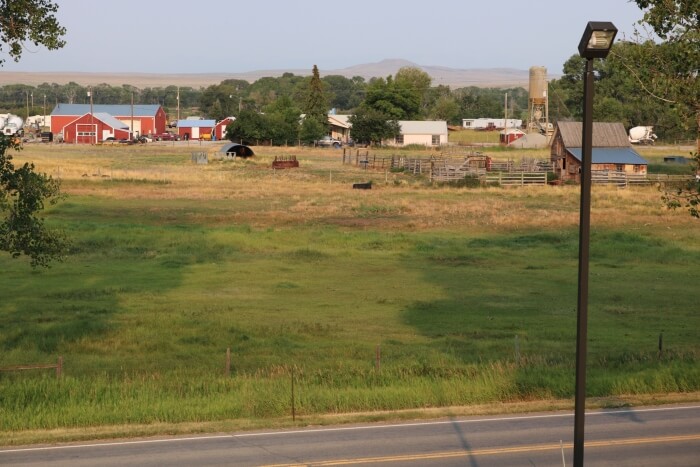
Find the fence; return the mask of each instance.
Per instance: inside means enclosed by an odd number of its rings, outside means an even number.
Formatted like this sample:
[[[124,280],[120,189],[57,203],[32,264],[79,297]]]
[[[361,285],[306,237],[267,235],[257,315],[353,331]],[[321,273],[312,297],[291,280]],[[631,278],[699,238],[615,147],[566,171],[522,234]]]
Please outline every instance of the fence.
[[[0,372],[3,371],[9,372],[12,371],[19,371],[41,369],[55,369],[56,376],[60,378],[62,373],[63,363],[63,357],[59,356],[56,364],[34,364],[18,365],[0,368]]]
[[[547,172],[490,172],[480,177],[481,184],[497,184],[502,186],[547,185]]]

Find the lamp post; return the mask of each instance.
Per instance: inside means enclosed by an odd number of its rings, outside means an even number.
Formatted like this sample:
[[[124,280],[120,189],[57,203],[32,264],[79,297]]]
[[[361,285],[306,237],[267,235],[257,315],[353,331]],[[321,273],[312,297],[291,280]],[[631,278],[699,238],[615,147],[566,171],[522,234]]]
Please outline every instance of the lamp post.
[[[576,358],[575,417],[574,426],[574,467],[583,467],[585,414],[586,380],[587,327],[590,227],[592,144],[592,114],[594,86],[593,59],[607,57],[618,29],[610,22],[588,22],[578,48],[580,56],[586,59],[586,69],[584,75],[584,97],[582,135],[581,194],[580,201],[579,248]]]

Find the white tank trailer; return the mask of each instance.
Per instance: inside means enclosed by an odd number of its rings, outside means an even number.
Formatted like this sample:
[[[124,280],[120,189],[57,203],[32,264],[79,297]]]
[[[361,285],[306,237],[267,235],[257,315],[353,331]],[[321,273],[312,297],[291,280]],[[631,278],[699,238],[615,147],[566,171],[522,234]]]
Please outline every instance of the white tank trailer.
[[[0,130],[4,135],[9,136],[22,136],[23,132],[23,126],[24,122],[22,118],[16,115],[10,114],[0,114]]]
[[[653,133],[653,126],[638,126],[630,129],[628,138],[629,138],[630,143],[635,144],[654,144],[654,143],[658,136]]]

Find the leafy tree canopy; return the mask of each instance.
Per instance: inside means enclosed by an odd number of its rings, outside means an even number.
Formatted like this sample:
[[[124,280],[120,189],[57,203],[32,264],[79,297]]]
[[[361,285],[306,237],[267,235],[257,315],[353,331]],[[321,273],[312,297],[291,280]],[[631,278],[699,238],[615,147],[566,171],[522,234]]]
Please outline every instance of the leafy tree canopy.
[[[58,6],[49,0],[0,0],[0,53],[5,53],[3,46],[7,47],[7,53],[16,62],[21,58],[24,43],[30,42],[37,46],[42,45],[51,50],[57,50],[65,45],[63,37],[67,31],[60,25],[54,15],[58,10]],[[6,61],[0,56],[0,67]]]

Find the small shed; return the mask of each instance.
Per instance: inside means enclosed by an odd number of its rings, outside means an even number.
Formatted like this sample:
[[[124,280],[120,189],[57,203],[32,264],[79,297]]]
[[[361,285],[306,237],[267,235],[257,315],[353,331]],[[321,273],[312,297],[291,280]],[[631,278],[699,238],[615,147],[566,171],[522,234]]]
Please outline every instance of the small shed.
[[[244,158],[255,156],[253,150],[248,146],[236,143],[228,143],[221,148],[219,152],[227,156],[234,156]]]
[[[517,128],[508,128],[500,131],[500,144],[509,144],[525,136],[525,133],[521,130]]]
[[[648,162],[639,155],[630,144],[622,122],[594,122],[592,136],[592,171],[614,171],[629,174],[646,175]],[[550,156],[554,171],[562,181],[573,181],[580,182],[580,176],[582,161],[582,122],[559,122],[555,129],[551,145]]]
[[[130,139],[130,133],[129,126],[123,122],[106,113],[99,113],[91,114],[87,113],[75,119],[60,129],[59,133],[63,134],[65,143],[92,144],[102,142],[109,138],[113,138],[117,140],[124,139]]]
[[[178,133],[181,138],[185,140],[194,139],[211,139],[213,130],[216,125],[216,120],[201,120],[187,119],[185,120],[178,120],[177,125]]]

